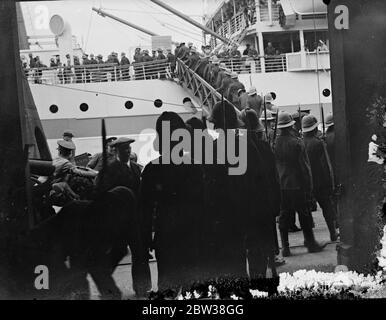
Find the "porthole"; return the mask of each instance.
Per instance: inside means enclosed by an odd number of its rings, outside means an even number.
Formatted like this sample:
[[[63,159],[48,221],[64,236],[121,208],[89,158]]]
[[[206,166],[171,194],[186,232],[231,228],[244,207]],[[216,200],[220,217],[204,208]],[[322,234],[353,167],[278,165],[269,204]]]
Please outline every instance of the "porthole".
[[[332,92],[328,89],[324,89],[322,93],[324,97],[329,97],[331,93]]]
[[[270,92],[271,95],[273,100],[275,100],[277,96],[275,92]]]
[[[53,113],[57,113],[58,111],[58,106],[56,105],[51,105],[49,108],[50,112]]]
[[[133,107],[133,102],[131,101],[126,101],[125,104],[125,108],[128,109],[132,109]]]
[[[191,99],[189,97],[185,97],[183,100],[183,104],[186,102],[191,102]]]
[[[162,107],[163,103],[161,99],[156,99],[154,102],[154,106],[158,108]]]
[[[83,102],[80,106],[80,110],[83,112],[84,112],[88,111],[89,107],[88,104],[84,103]]]

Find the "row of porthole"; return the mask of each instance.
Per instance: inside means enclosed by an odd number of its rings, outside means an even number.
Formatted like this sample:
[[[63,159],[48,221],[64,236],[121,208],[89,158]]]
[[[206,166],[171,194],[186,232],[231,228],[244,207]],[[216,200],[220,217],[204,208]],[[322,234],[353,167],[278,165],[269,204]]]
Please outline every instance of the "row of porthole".
[[[86,103],[81,103],[79,107],[79,109],[83,112],[87,112],[89,108],[88,104]],[[59,111],[59,107],[56,105],[54,104],[50,106],[49,109],[51,113],[56,113]],[[162,107],[163,103],[161,99],[157,99],[154,101],[154,105],[157,109],[158,108]],[[126,101],[124,105],[126,109],[132,109],[134,105],[132,101],[128,100],[129,101]]]

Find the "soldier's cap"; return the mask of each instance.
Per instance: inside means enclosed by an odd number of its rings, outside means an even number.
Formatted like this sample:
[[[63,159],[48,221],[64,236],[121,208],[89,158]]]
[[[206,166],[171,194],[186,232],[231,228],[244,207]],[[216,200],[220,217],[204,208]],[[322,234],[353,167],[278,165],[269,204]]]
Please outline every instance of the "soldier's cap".
[[[84,57],[88,57],[88,54],[84,53],[83,56]]]
[[[148,54],[150,52],[147,50],[143,50],[143,51],[144,54]]]
[[[225,74],[231,76],[232,75],[232,71],[229,69],[225,69]]]
[[[70,137],[72,137],[70,138],[74,137],[74,133],[72,131],[68,130],[64,131],[62,136],[65,137],[65,136]]]
[[[94,53],[93,55],[91,52],[90,57],[94,57]]]
[[[272,102],[273,101],[273,97],[272,97],[271,93],[267,93],[265,96],[265,102],[268,103]]]
[[[248,95],[251,96],[258,94],[257,93],[257,89],[253,86],[251,87],[250,88],[248,92]]]
[[[121,55],[124,56],[126,55],[125,52],[121,52]]]
[[[192,52],[196,53],[197,51],[196,47],[193,47],[189,50]]]
[[[110,55],[115,56],[119,55],[115,52],[114,52]]]
[[[128,145],[134,142],[135,142],[135,140],[131,138],[125,137],[120,137],[112,142],[111,145],[113,147],[119,147],[117,148]]]
[[[327,128],[334,125],[333,115],[331,114],[329,114],[326,118],[325,125]]]
[[[250,47],[251,46],[248,42],[246,45],[246,47]]]
[[[239,93],[246,92],[246,90],[241,88],[241,90],[240,88],[237,92],[239,96],[241,94]]]
[[[158,48],[157,51],[159,52],[163,52],[163,49],[162,48]]]
[[[102,58],[104,57],[100,54],[98,54],[97,58]]]
[[[315,116],[311,115],[306,115],[308,116],[303,117],[302,122],[302,131],[306,133],[312,131],[316,128],[318,127],[318,122]]]
[[[194,43],[190,42],[189,41],[188,46],[193,46],[193,44]]]
[[[69,150],[75,150],[75,144],[71,141],[62,140],[58,140],[57,143],[59,147]]]
[[[275,119],[273,116],[273,113],[269,110],[266,111],[267,121],[271,121]],[[265,115],[263,110],[262,115],[260,118],[261,121],[265,121]]]
[[[117,137],[110,137],[106,139],[106,142],[107,144],[112,142],[118,139]]]
[[[238,78],[238,74],[236,72],[232,72],[231,74],[231,78],[234,79]]]
[[[244,123],[238,118],[235,108],[229,102],[225,101],[224,103],[220,102],[216,103],[213,108],[210,117],[207,119],[214,124],[216,128],[229,129],[234,129],[243,127]],[[225,124],[223,123],[225,119]]]
[[[226,70],[226,66],[225,63],[220,63],[219,66],[220,69]]]
[[[65,56],[66,58],[70,58],[70,54],[66,54]]]
[[[295,122],[292,117],[288,112],[284,111],[278,113],[278,121],[277,128],[280,129],[291,127],[295,124]]]

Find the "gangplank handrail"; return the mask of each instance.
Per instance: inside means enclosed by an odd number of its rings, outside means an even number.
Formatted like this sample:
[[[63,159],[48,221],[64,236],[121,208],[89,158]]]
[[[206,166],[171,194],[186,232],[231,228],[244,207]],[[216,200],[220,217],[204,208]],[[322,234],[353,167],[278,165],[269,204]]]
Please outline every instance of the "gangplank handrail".
[[[210,115],[215,104],[222,101],[222,95],[214,88],[200,76],[185,64],[181,59],[177,58],[177,75],[179,79],[187,89],[191,90],[194,96],[198,98],[200,102],[203,109]],[[224,96],[224,101],[226,101],[233,106],[238,114],[241,112],[228,100]]]

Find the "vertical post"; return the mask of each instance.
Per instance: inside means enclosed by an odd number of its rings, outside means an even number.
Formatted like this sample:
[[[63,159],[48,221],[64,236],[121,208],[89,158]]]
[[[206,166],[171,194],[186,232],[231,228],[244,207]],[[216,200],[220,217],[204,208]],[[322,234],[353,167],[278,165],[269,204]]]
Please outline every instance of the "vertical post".
[[[262,22],[261,21],[261,13],[259,0],[255,0],[255,4],[256,8],[255,12],[256,14],[256,23]]]
[[[294,45],[293,38],[293,34],[291,31],[290,35],[291,47],[291,51],[293,54],[294,50]]]
[[[235,0],[233,0],[233,4],[234,14],[233,16],[237,15],[236,14],[236,5]]]
[[[258,32],[259,49],[259,53],[261,66],[261,72],[264,73],[265,73],[265,56],[264,47],[263,34],[262,32]]]
[[[273,24],[272,9],[272,0],[268,0],[268,11],[269,21],[269,25],[272,25]]]
[[[304,32],[303,30],[299,30],[300,47],[301,57],[301,68],[303,68],[303,70],[306,66],[306,56],[305,45]]]
[[[8,264],[8,259],[7,254],[10,250],[8,243],[9,237],[18,236],[9,230],[7,221],[17,216],[21,216],[23,213],[27,204],[25,191],[26,175],[26,164],[23,149],[23,144],[25,140],[25,113],[23,99],[22,72],[20,64],[18,31],[15,1],[7,0],[2,0],[0,4],[0,102],[0,216],[0,227],[2,231],[0,235],[0,270],[2,279],[6,281],[10,281],[8,273],[10,270]],[[2,283],[2,292],[7,295],[8,283]],[[2,298],[7,298],[1,294]]]

